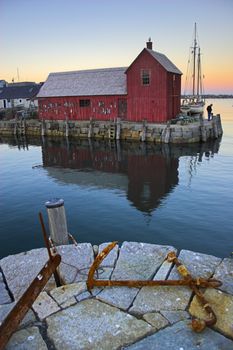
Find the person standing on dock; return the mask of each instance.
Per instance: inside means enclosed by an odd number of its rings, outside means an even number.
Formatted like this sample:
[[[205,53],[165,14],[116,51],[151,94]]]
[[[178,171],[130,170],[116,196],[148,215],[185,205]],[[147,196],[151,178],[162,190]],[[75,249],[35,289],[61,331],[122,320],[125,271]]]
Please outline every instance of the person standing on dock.
[[[210,121],[212,117],[212,106],[214,105],[211,104],[207,106],[208,117],[208,121]]]

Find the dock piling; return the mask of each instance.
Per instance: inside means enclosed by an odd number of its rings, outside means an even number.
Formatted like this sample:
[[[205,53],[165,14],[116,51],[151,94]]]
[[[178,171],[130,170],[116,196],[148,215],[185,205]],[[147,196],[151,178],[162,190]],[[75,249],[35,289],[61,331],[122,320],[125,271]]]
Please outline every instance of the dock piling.
[[[65,126],[65,135],[68,139],[69,133],[69,129],[68,120],[66,117]]]
[[[51,238],[56,246],[61,245],[67,245],[69,242],[69,238],[67,228],[67,224],[65,210],[64,205],[64,201],[65,200],[56,198],[46,202],[45,205],[47,209],[48,219],[49,223],[49,227]]]
[[[119,118],[117,118],[116,123],[116,140],[120,140],[121,130],[121,119]]]
[[[41,123],[41,135],[42,137],[45,136],[45,127],[44,120],[42,120]]]

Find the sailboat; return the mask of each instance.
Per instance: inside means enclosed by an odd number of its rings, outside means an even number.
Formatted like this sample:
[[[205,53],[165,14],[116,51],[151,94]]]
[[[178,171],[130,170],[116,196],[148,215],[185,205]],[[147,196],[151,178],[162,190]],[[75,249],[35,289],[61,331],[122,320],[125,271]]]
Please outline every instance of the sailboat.
[[[190,62],[192,66],[191,68],[191,73],[192,94],[186,96],[183,100],[180,108],[183,113],[191,115],[192,114],[203,114],[203,110],[204,108],[205,102],[202,96],[203,92],[203,87],[201,67],[201,56],[200,47],[197,38],[197,26],[195,22],[194,31],[194,38],[193,45],[191,48],[191,61],[189,58],[187,72],[190,71],[189,66]],[[189,77],[187,73],[186,80],[186,86]]]

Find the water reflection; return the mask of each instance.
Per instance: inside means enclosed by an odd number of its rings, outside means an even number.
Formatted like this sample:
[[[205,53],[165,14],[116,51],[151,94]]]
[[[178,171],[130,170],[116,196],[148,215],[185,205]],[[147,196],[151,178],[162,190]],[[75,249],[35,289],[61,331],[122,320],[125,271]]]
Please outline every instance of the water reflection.
[[[42,158],[43,162],[42,166],[46,169],[48,176],[52,178],[56,181],[63,184],[83,186],[87,188],[98,188],[122,191],[124,195],[133,206],[145,214],[150,215],[163,201],[173,190],[179,183],[178,169],[179,165],[179,158],[183,156],[187,157],[188,184],[190,187],[193,176],[197,173],[197,164],[201,165],[202,159],[209,160],[218,152],[220,144],[220,140],[200,144],[180,145],[153,144],[126,142],[83,140],[53,139],[47,138],[14,138],[12,139],[1,137],[0,142],[6,143],[11,147],[16,147],[20,150],[27,151],[31,145],[42,146]]]
[[[132,205],[142,212],[150,215],[172,191],[178,184],[179,179],[178,176],[179,158],[182,156],[189,156],[189,176],[190,180],[197,170],[196,165],[202,162],[203,157],[211,158],[219,149],[219,140],[213,141],[209,143],[186,145],[169,145],[123,142],[97,141],[87,140],[71,141],[67,139],[52,139],[44,138],[42,144],[43,166],[47,169],[48,175],[60,183],[90,187],[111,189],[117,189],[124,192]]]
[[[13,148],[17,147],[19,150],[23,150],[28,151],[30,146],[41,146],[42,142],[41,138],[35,137],[36,138],[23,136],[18,137],[16,134],[14,137],[4,136],[1,135],[0,138],[0,144],[6,144],[10,147],[8,148]]]

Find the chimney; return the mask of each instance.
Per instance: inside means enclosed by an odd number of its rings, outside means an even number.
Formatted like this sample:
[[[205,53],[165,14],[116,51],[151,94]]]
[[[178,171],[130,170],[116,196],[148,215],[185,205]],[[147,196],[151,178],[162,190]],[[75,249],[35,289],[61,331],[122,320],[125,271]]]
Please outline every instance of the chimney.
[[[146,45],[147,49],[153,50],[152,49],[153,43],[152,42],[150,37],[149,38],[147,44],[146,42],[147,47]]]

